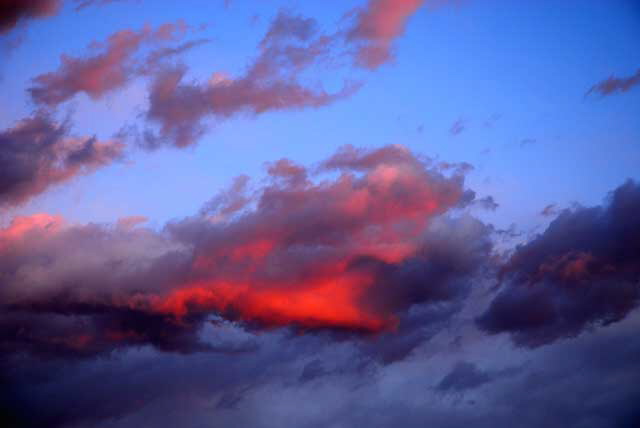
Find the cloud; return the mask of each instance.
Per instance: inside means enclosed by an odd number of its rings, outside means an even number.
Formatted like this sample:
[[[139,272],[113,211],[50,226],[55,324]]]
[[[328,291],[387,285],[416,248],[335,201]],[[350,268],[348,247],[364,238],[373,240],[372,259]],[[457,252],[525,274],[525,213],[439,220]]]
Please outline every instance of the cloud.
[[[555,203],[553,204],[547,204],[539,214],[545,217],[550,217],[555,216],[558,214],[558,210],[556,204]]]
[[[181,148],[193,144],[207,130],[203,120],[210,118],[222,120],[240,113],[259,114],[272,111],[322,107],[353,94],[360,87],[357,83],[345,82],[343,88],[334,92],[328,92],[320,87],[312,87],[301,83],[300,78],[303,71],[331,60],[331,46],[335,43],[334,38],[319,34],[316,21],[281,11],[271,24],[259,46],[259,53],[242,76],[235,77],[214,73],[211,80],[205,83],[185,82],[186,67],[182,66],[164,68],[156,74],[153,80],[149,97],[150,105],[146,115],[148,122],[158,127],[157,132],[149,130],[143,135],[143,145],[151,149],[168,143]]]
[[[462,119],[457,119],[451,126],[449,132],[451,135],[456,136],[462,133],[466,128],[466,122]]]
[[[640,68],[633,75],[626,77],[618,77],[612,76],[602,81],[597,83],[587,91],[586,96],[596,92],[603,96],[611,95],[617,92],[627,92],[640,83]]]
[[[6,273],[0,299],[6,311],[3,320],[7,350],[92,355],[124,346],[152,345],[159,349],[187,352],[210,349],[198,336],[204,322],[213,315],[259,328],[292,327],[301,330],[328,330],[368,333],[387,331],[434,316],[401,315],[415,305],[457,303],[468,291],[468,278],[486,263],[491,249],[489,228],[470,218],[442,219],[443,214],[469,203],[474,195],[464,189],[462,175],[445,176],[425,159],[419,159],[403,147],[391,146],[372,151],[346,147],[321,164],[323,170],[340,172],[335,178],[315,182],[307,169],[282,159],[269,167],[270,181],[237,204],[223,195],[196,216],[168,224],[162,233],[136,226],[142,219],[121,220],[117,227],[102,225],[68,225],[61,218],[44,215],[18,218],[0,232],[0,269]],[[247,179],[239,179],[232,187],[245,190]]]
[[[483,209],[490,211],[495,211],[499,206],[499,205],[492,196],[487,196],[485,197],[476,199],[474,203]]]
[[[129,1],[127,0],[74,0],[77,4],[76,8],[76,12],[90,6],[101,6],[107,4],[125,1]]]
[[[390,61],[394,58],[393,45],[394,41],[404,33],[406,22],[423,4],[425,0],[369,0],[366,6],[357,10],[353,13],[354,17],[354,22],[347,34],[347,41],[354,45],[354,61],[357,66],[373,70]]]
[[[16,206],[25,202],[53,186],[69,180],[74,177],[92,172],[121,158],[123,154],[124,145],[117,141],[100,141],[93,137],[69,137],[70,125],[67,121],[57,125],[48,115],[38,114],[22,120],[13,127],[0,132],[0,207]]]
[[[182,147],[194,144],[207,130],[209,119],[223,120],[241,113],[256,115],[271,111],[324,107],[354,94],[361,86],[360,82],[345,81],[341,89],[327,92],[319,81],[309,84],[303,82],[311,69],[342,70],[341,58],[345,55],[356,55],[356,64],[373,70],[392,58],[393,41],[402,34],[405,20],[422,5],[422,1],[391,2],[384,0],[374,0],[353,14],[348,31],[331,34],[320,33],[316,20],[281,10],[272,22],[259,45],[259,53],[241,76],[230,76],[216,71],[208,82],[185,82],[186,66],[161,67],[153,79],[149,96],[150,104],[146,117],[149,126],[142,134],[133,133],[143,146],[153,149],[163,145]]]
[[[91,48],[98,53],[79,59],[62,54],[60,67],[55,71],[42,74],[33,79],[33,85],[27,89],[35,103],[51,106],[57,105],[80,93],[84,93],[93,99],[99,99],[107,93],[124,86],[134,77],[142,73],[147,68],[158,63],[162,58],[174,55],[200,43],[192,42],[170,50],[161,50],[153,52],[147,59],[143,67],[135,56],[143,44],[165,43],[177,39],[189,28],[181,21],[161,25],[155,30],[148,26],[138,31],[130,30],[121,30],[111,35],[105,43],[94,43]]]
[[[492,227],[460,211],[474,204],[474,195],[464,187],[464,170],[416,155],[399,145],[366,150],[347,146],[309,168],[284,158],[266,165],[267,179],[255,181],[243,175],[212,199],[195,216],[171,222],[161,231],[143,227],[144,218],[130,217],[113,224],[70,225],[61,217],[44,214],[16,218],[0,231],[0,338],[0,373],[5,387],[0,393],[0,415],[30,426],[111,426],[126,428],[143,424],[198,426],[213,420],[215,426],[278,426],[293,417],[306,426],[344,425],[349,426],[423,426],[425,420],[454,427],[507,425],[517,416],[524,427],[581,425],[603,427],[613,421],[632,426],[639,418],[632,405],[637,399],[636,341],[638,313],[572,341],[561,341],[523,353],[508,346],[506,337],[486,337],[477,332],[469,306],[483,312],[482,297],[493,274]],[[504,269],[503,284],[488,313],[502,294],[524,285],[519,276],[542,271],[546,279],[532,285],[548,287],[578,314],[600,315],[587,293],[562,290],[586,284],[572,281],[582,270],[548,262],[579,243],[616,270],[587,265],[590,287],[598,288],[602,279],[613,289],[599,300],[615,304],[618,284],[637,276],[634,219],[640,197],[639,186],[630,181],[613,192],[606,206],[565,210],[545,232],[517,249]],[[522,313],[540,307],[530,300],[512,311]],[[546,330],[561,338],[565,325],[557,322]],[[448,344],[462,333],[454,348]]]
[[[321,33],[315,20],[283,10],[278,13],[259,44],[257,55],[239,77],[215,71],[207,82],[187,81],[188,67],[168,61],[188,50],[208,42],[204,39],[188,41],[175,46],[161,46],[144,56],[140,54],[143,46],[162,45],[178,39],[189,29],[184,23],[166,24],[155,30],[147,26],[140,30],[122,30],[110,36],[105,43],[93,43],[90,54],[84,57],[61,56],[61,66],[55,71],[36,76],[28,90],[33,100],[40,105],[55,106],[81,93],[98,100],[108,93],[123,87],[132,79],[141,76],[151,77],[148,109],[144,115],[145,121],[142,132],[135,126],[129,126],[123,132],[144,147],[152,149],[167,145],[185,147],[194,144],[207,130],[211,120],[224,120],[239,114],[259,115],[267,112],[322,107],[351,96],[361,87],[362,83],[345,80],[340,88],[328,92],[320,80],[309,82],[311,70],[345,71],[342,59],[346,54],[369,58],[366,67],[373,69],[392,58],[393,41],[402,34],[405,20],[421,5],[423,1],[395,2],[376,0],[354,13],[348,30],[331,34]],[[369,57],[375,52],[378,57],[374,60]]]
[[[20,0],[3,0],[0,4],[0,35],[7,33],[16,27],[19,23],[32,19],[39,19],[51,16],[57,14],[60,7],[60,0],[32,0],[28,1]]]
[[[487,373],[477,368],[475,364],[467,362],[458,362],[452,369],[440,382],[437,387],[439,390],[446,391],[452,391],[457,392],[476,388],[491,381],[491,376]]]
[[[508,332],[517,344],[532,347],[549,343],[564,337],[576,336],[589,326],[610,324],[622,320],[640,302],[640,220],[636,214],[640,208],[640,185],[630,180],[611,192],[606,205],[590,208],[579,207],[572,210],[564,210],[549,226],[546,231],[526,244],[518,246],[502,271],[503,289],[478,321],[480,327],[490,333]]]

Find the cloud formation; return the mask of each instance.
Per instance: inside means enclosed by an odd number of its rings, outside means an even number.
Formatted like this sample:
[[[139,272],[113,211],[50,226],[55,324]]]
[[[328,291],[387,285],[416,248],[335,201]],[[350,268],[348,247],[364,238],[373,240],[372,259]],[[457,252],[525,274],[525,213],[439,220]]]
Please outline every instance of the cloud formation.
[[[117,141],[100,141],[93,137],[73,137],[69,135],[70,127],[69,121],[58,124],[52,118],[44,114],[37,114],[19,122],[13,127],[0,132],[0,208],[18,205],[56,185],[67,181],[76,176],[86,174],[120,159],[123,155],[124,145]]]
[[[309,81],[310,70],[344,70],[341,57],[355,55],[354,65],[374,69],[393,58],[393,42],[403,33],[406,20],[422,5],[422,1],[401,1],[373,0],[353,13],[347,29],[333,34],[320,33],[316,20],[282,10],[273,20],[258,47],[258,53],[241,76],[231,76],[221,72],[214,72],[208,82],[186,81],[187,67],[165,61],[208,41],[204,39],[189,41],[176,46],[162,46],[144,57],[139,54],[143,46],[166,44],[181,37],[188,28],[184,23],[166,24],[155,30],[147,26],[140,30],[122,30],[111,35],[105,43],[93,43],[91,54],[84,57],[62,56],[58,70],[36,76],[28,90],[33,100],[39,105],[56,106],[83,92],[94,100],[110,92],[123,87],[135,77],[151,76],[149,104],[142,133],[134,126],[122,132],[131,136],[144,147],[152,149],[165,145],[184,147],[194,144],[206,131],[210,120],[223,120],[242,113],[256,115],[272,111],[323,107],[354,94],[363,83],[345,80],[341,88],[330,91],[323,88],[322,80]]]
[[[176,40],[184,34],[188,28],[184,22],[180,21],[174,23],[167,23],[160,26],[155,30],[148,26],[138,31],[130,30],[121,30],[111,35],[105,43],[93,43],[92,48],[96,53],[85,58],[76,58],[65,55],[61,55],[61,64],[58,70],[42,74],[33,79],[33,85],[27,89],[35,103],[51,106],[55,106],[69,99],[79,93],[84,93],[93,99],[100,98],[109,92],[122,87],[150,66],[156,64],[164,57],[178,53],[194,46],[193,42],[171,50],[166,49],[153,52],[147,60],[147,64],[141,64],[139,59],[134,56],[144,44],[153,44],[164,43]]]
[[[334,92],[328,92],[324,89],[303,84],[300,80],[303,72],[314,66],[318,66],[331,60],[335,38],[318,33],[316,20],[281,11],[273,21],[259,46],[259,54],[248,67],[244,74],[236,77],[215,72],[207,83],[185,82],[186,66],[164,68],[157,73],[152,83],[149,98],[150,105],[146,117],[150,123],[158,125],[157,132],[148,131],[144,134],[143,143],[148,149],[168,144],[183,147],[193,144],[206,128],[203,121],[208,118],[224,119],[240,113],[259,114],[270,111],[324,106],[351,95],[358,89],[359,83],[345,82],[343,88]]]
[[[527,243],[518,247],[502,270],[503,289],[478,321],[480,327],[490,333],[508,332],[517,344],[533,347],[549,343],[564,337],[576,336],[589,326],[604,325],[620,321],[640,303],[640,218],[637,214],[640,209],[640,185],[630,180],[612,192],[606,205],[590,208],[581,207],[563,211],[549,226],[546,231]]]
[[[277,426],[270,410],[293,397],[308,396],[321,401],[323,418],[311,409],[300,409],[299,419],[321,427],[334,420],[354,426],[372,422],[370,407],[384,404],[385,419],[373,418],[380,427],[401,419],[405,426],[420,426],[427,419],[459,426],[492,426],[520,414],[524,426],[565,426],[568,419],[596,425],[602,415],[631,423],[638,416],[624,411],[637,395],[629,395],[636,383],[631,369],[635,350],[620,351],[635,331],[628,314],[637,295],[624,294],[638,285],[636,212],[640,201],[640,186],[630,181],[613,192],[606,207],[566,209],[543,234],[517,249],[503,269],[503,288],[480,319],[480,326],[491,333],[508,330],[518,344],[533,345],[555,342],[552,354],[536,356],[532,368],[511,360],[509,347],[501,344],[508,366],[491,356],[484,362],[466,354],[464,361],[444,371],[435,354],[449,359],[458,347],[474,345],[486,356],[486,340],[499,342],[501,337],[479,339],[477,329],[454,345],[441,345],[473,319],[460,308],[479,305],[468,296],[475,290],[474,299],[483,293],[483,283],[494,271],[491,236],[493,228],[459,211],[476,204],[473,193],[464,187],[465,165],[443,165],[396,145],[370,150],[347,146],[310,168],[283,158],[267,165],[268,179],[256,182],[243,175],[205,204],[197,215],[169,223],[162,231],[144,228],[145,217],[126,217],[111,225],[75,225],[48,214],[18,217],[0,231],[0,270],[4,287],[0,288],[0,372],[8,388],[0,394],[0,414],[38,426],[139,426],[142,420],[167,426],[166,405],[173,403],[176,421],[193,427],[215,415],[220,427],[237,420],[248,426]],[[529,395],[561,402],[570,412],[582,407],[563,400],[577,391],[585,399],[597,397],[601,404],[575,416],[522,409]],[[620,338],[582,334],[579,342],[557,340],[589,325],[616,319],[629,331]],[[607,375],[626,375],[620,394],[602,396],[594,386]],[[557,315],[531,327],[521,323],[549,303],[558,307]],[[396,379],[405,379],[391,390],[402,393],[402,400],[379,394]],[[577,247],[592,255],[585,265],[574,253]],[[579,359],[570,365],[565,357],[567,345]],[[616,350],[594,358],[592,348],[603,348]],[[584,364],[592,368],[593,376],[576,375]],[[574,373],[558,384],[558,373]],[[78,397],[72,410],[66,406],[70,397]],[[420,397],[414,406],[405,397]],[[538,300],[535,287],[546,290]]]
[[[456,302],[467,294],[469,277],[485,264],[491,250],[489,228],[472,219],[438,219],[443,214],[469,203],[474,194],[464,189],[462,175],[445,176],[425,159],[419,159],[403,147],[392,146],[370,151],[345,147],[320,165],[320,171],[337,172],[336,178],[313,182],[312,171],[282,159],[269,167],[270,182],[238,202],[218,197],[200,215],[167,225],[163,234],[139,227],[126,218],[115,227],[95,225],[69,226],[60,218],[44,215],[17,218],[0,233],[0,269],[6,273],[0,299],[6,311],[2,321],[7,352],[23,350],[48,353],[56,351],[91,355],[123,346],[150,344],[160,349],[186,352],[209,349],[197,336],[204,321],[213,315],[259,328],[292,327],[303,330],[331,330],[372,333],[397,329],[405,320],[400,315],[416,304]],[[233,186],[241,191],[247,187],[242,180]]]
[[[394,58],[393,45],[394,41],[404,33],[406,22],[423,4],[425,0],[369,0],[366,6],[355,11],[355,18],[353,26],[348,32],[346,40],[354,45],[354,61],[357,66],[373,70],[390,61]]]
[[[586,95],[593,93],[598,93],[602,96],[606,96],[611,95],[617,92],[627,92],[640,83],[640,68],[633,75],[626,77],[618,77],[612,76],[596,84],[590,88]]]

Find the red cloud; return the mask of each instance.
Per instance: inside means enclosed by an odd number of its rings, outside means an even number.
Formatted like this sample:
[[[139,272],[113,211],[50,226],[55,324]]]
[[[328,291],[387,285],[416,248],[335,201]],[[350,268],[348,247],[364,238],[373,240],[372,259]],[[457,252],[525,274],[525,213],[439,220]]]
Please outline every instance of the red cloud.
[[[153,308],[182,317],[192,310],[216,311],[268,326],[293,325],[309,328],[326,327],[376,331],[395,326],[395,305],[381,302],[371,296],[380,277],[379,268],[384,265],[398,265],[415,255],[422,243],[419,237],[432,218],[450,209],[464,199],[460,178],[445,178],[401,146],[391,146],[375,151],[364,151],[346,147],[322,164],[321,169],[342,171],[335,181],[312,182],[308,178],[309,170],[282,159],[269,167],[273,182],[259,193],[255,210],[240,214],[226,222],[215,215],[216,226],[203,226],[216,238],[196,249],[191,270],[194,280],[154,304]]]
[[[32,312],[34,326],[47,314],[57,314],[65,319],[46,337],[58,337],[73,324],[72,337],[92,337],[73,344],[86,344],[86,352],[100,352],[120,345],[150,343],[162,349],[199,349],[197,330],[210,314],[264,328],[288,326],[304,329],[335,329],[364,332],[378,332],[395,328],[411,305],[454,302],[465,292],[459,280],[474,271],[490,251],[487,229],[462,219],[450,224],[439,219],[440,215],[469,202],[473,195],[464,190],[462,175],[446,176],[427,159],[418,158],[401,146],[391,146],[374,151],[343,148],[313,171],[284,159],[269,166],[270,181],[258,189],[251,189],[245,176],[232,185],[241,195],[232,199],[228,191],[213,199],[201,215],[169,224],[163,234],[135,226],[138,219],[116,227],[93,225],[81,226],[65,225],[59,218],[42,215],[17,219],[0,233],[0,270],[10,272],[0,293],[0,305],[24,315]],[[64,317],[82,316],[87,322],[80,329]],[[21,324],[10,316],[8,322]]]

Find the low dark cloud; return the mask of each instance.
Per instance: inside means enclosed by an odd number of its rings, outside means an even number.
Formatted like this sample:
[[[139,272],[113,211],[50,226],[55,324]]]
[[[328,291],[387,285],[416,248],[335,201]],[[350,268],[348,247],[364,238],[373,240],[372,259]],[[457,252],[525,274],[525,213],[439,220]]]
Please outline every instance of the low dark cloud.
[[[590,208],[580,207],[563,211],[549,226],[546,231],[527,243],[518,247],[502,270],[503,288],[486,312],[478,321],[480,327],[490,333],[509,332],[516,343],[527,346],[537,346],[579,334],[590,326],[610,324],[622,320],[640,302],[640,218],[637,214],[640,209],[640,185],[630,180],[610,193],[606,205]]]
[[[67,181],[77,176],[89,173],[101,167],[108,165],[121,158],[123,154],[123,144],[117,141],[100,141],[93,137],[70,137],[70,126],[68,122],[57,123],[47,115],[38,113],[33,116],[22,120],[12,127],[0,132],[0,207],[16,206],[23,203],[53,186]]]

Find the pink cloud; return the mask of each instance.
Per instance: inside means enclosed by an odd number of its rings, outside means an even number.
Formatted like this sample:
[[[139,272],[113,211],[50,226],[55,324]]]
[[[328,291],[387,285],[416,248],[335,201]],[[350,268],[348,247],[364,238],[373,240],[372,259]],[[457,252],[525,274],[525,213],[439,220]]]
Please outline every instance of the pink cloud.
[[[370,69],[375,69],[393,59],[393,44],[396,38],[403,34],[408,19],[424,4],[424,0],[370,0],[366,7],[361,9],[356,12],[354,25],[348,33],[347,39],[356,45],[355,60],[358,66]]]
[[[92,48],[100,52],[86,57],[72,57],[65,55],[61,55],[61,64],[57,71],[41,74],[33,79],[33,84],[28,90],[34,100],[38,103],[51,106],[59,104],[69,99],[79,93],[84,93],[94,99],[100,98],[107,93],[123,86],[142,71],[140,67],[140,61],[134,56],[143,44],[154,44],[172,41],[182,36],[188,28],[184,22],[162,24],[155,30],[147,26],[138,31],[130,30],[121,30],[111,35],[105,43],[93,43]],[[174,54],[191,47],[190,45],[182,48],[175,52],[163,51],[152,53],[148,61],[157,62],[164,56]]]

